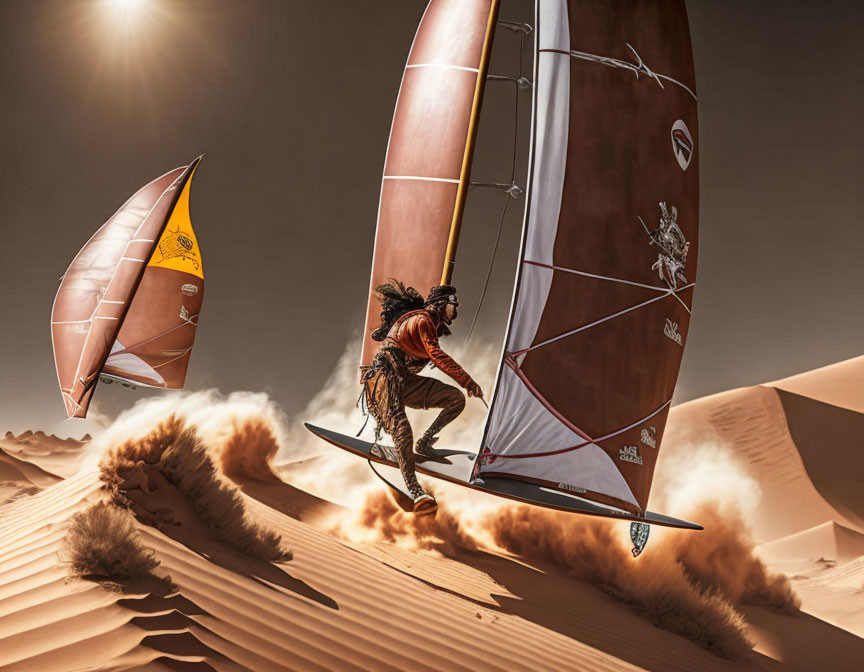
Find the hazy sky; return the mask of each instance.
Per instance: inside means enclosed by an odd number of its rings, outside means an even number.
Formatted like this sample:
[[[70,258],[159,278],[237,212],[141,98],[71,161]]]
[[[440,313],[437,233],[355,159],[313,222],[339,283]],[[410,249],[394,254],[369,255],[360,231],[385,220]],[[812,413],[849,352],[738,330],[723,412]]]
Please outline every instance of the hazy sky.
[[[54,371],[49,322],[56,283],[81,245],[139,186],[205,152],[191,193],[192,218],[204,256],[206,295],[187,386],[268,392],[294,417],[318,390],[362,327],[380,181],[391,117],[405,59],[425,0],[149,0],[144,15],[126,25],[110,17],[104,0],[3,0],[0,4],[0,228],[0,345],[0,429],[52,428],[64,413]],[[864,2],[688,1],[700,107],[701,239],[694,312],[676,401],[778,378],[862,354],[864,271],[864,131]],[[455,338],[467,331],[495,238],[500,198],[472,192],[455,272],[463,307]],[[473,179],[494,181],[509,175],[513,112],[510,90],[489,85]],[[509,305],[521,217],[514,207],[506,224],[481,322],[481,337],[493,338]],[[491,72],[512,74],[518,67],[518,40],[505,33],[497,38]],[[95,406],[110,415],[132,404],[142,394],[114,388],[97,390]],[[504,0],[500,18],[530,21],[530,1]]]

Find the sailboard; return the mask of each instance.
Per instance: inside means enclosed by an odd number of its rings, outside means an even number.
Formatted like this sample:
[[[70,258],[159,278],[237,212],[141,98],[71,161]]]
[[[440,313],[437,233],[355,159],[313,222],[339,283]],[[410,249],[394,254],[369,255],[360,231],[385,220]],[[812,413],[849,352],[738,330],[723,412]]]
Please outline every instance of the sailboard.
[[[455,450],[448,458],[441,460],[417,457],[416,468],[418,472],[479,491],[526,503],[569,512],[627,520],[631,522],[647,523],[676,528],[698,530],[704,529],[699,524],[652,512],[637,515],[609,506],[605,506],[580,497],[549,489],[521,480],[505,478],[495,478],[467,480],[476,458],[475,454]],[[385,444],[372,443],[305,423],[307,429],[326,441],[373,463],[398,469],[394,447]],[[373,471],[392,488],[410,498],[398,472],[391,477],[373,466]]]
[[[531,92],[532,108],[526,188],[503,184],[502,198],[525,196],[522,243],[515,272],[510,315],[482,442],[461,480],[432,465],[420,465],[421,472],[502,495],[519,482],[522,501],[584,513],[614,510],[616,516],[646,523],[673,519],[646,512],[653,475],[689,329],[698,254],[698,121],[692,50],[684,0],[609,1],[577,0],[536,0],[533,26],[498,20],[499,0],[431,0],[422,18],[407,61],[393,119],[381,187],[362,360],[367,365],[374,354],[379,307],[372,289],[391,277],[421,289],[451,282],[466,198],[471,187],[491,185],[471,182],[471,165],[486,80],[508,81]],[[533,36],[533,76],[489,75],[489,55],[496,30]],[[364,455],[356,442],[313,431],[342,448]],[[649,528],[636,526],[630,531],[635,545],[644,546]],[[551,493],[568,501],[567,507],[550,505]]]
[[[51,318],[52,340],[58,381],[68,417],[85,418],[97,383],[116,381],[127,387],[141,386],[162,389],[180,389],[184,385],[203,299],[204,281],[203,260],[191,222],[189,204],[191,182],[201,157],[186,166],[174,169],[140,188],[82,247],[63,276],[54,301]]]

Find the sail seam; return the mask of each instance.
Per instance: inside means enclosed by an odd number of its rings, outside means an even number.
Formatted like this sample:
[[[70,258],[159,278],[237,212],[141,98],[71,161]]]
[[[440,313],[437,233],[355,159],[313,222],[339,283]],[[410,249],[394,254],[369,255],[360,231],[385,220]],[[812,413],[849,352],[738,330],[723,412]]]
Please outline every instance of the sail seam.
[[[611,320],[660,300],[674,294],[674,290],[669,289],[660,296],[652,298],[634,306],[624,309],[613,314],[559,335],[532,346],[511,353],[511,356],[515,357],[576,334],[605,322]],[[692,287],[695,282],[680,288],[682,290]]]
[[[458,179],[424,176],[397,175],[391,176],[386,175],[382,178],[385,180],[414,180],[438,182],[450,183],[455,184],[459,184],[460,180]]]
[[[589,435],[579,428],[568,419],[559,411],[537,390],[518,365],[513,357],[505,357],[504,361],[512,370],[539,402],[563,424],[569,429],[587,441],[584,445],[595,442]]]
[[[558,271],[565,272],[582,276],[630,285],[666,293],[670,292],[669,288],[656,286],[637,282],[609,276],[605,276],[554,265],[525,259],[523,263],[548,269]]]
[[[659,413],[671,404],[672,399],[671,398],[654,411],[648,415],[626,427],[601,437],[596,440],[598,443],[623,433],[650,419]]]
[[[128,354],[139,356],[133,350],[147,344],[173,332],[185,326],[190,325],[197,328],[198,324],[195,320],[199,317],[200,313],[193,316],[179,324],[149,338],[126,347],[111,354],[113,355]],[[190,346],[190,352],[193,346]]]
[[[173,358],[161,363],[157,364],[151,366],[154,370],[178,360],[181,359],[191,352],[193,346],[189,346],[180,354]]]
[[[459,70],[475,73],[479,73],[479,68],[473,68],[469,67],[443,63],[425,63],[421,64],[406,65],[405,69],[424,68],[439,68]]]
[[[505,459],[522,459],[554,456],[573,451],[592,444],[596,445],[604,441],[619,435],[649,420],[671,404],[672,399],[670,399],[646,416],[621,429],[603,436],[596,439],[590,439],[583,443],[557,450],[539,453],[517,454],[488,453],[487,456]],[[560,420],[564,422],[569,428],[574,429],[575,425],[566,420],[533,386],[521,370],[510,365],[514,371],[544,406]],[[584,432],[579,431],[581,436]]]

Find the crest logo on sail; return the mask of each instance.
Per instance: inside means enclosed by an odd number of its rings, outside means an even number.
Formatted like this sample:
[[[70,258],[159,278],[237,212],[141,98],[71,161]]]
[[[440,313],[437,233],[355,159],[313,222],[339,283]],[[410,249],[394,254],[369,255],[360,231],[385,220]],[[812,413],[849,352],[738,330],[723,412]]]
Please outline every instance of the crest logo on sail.
[[[683,347],[682,337],[678,330],[678,323],[672,321],[668,318],[666,318],[664,328],[664,334],[679,345]]]
[[[624,446],[619,451],[619,460],[641,465],[643,464],[642,457],[639,453],[637,446],[633,445],[634,446]]]
[[[642,443],[656,449],[656,428],[652,426],[648,428],[643,428],[640,433],[640,439]]]
[[[673,125],[671,131],[671,135],[673,151],[678,162],[682,170],[686,170],[689,166],[693,154],[694,144],[691,134],[685,122],[679,119]]]
[[[686,285],[687,279],[684,273],[686,266],[686,261],[690,246],[677,222],[678,213],[675,206],[668,208],[666,202],[660,202],[661,215],[658,228],[652,231],[648,229],[641,217],[637,217],[648,234],[650,240],[649,245],[655,245],[660,249],[657,260],[651,267],[652,271],[657,269],[660,279],[666,282],[671,289],[677,289],[680,282]]]
[[[162,257],[157,263],[161,263],[167,260],[177,258],[189,261],[193,264],[196,270],[200,267],[194,247],[194,241],[188,236],[180,231],[179,227],[174,231],[166,231],[160,240],[158,246],[159,251]]]

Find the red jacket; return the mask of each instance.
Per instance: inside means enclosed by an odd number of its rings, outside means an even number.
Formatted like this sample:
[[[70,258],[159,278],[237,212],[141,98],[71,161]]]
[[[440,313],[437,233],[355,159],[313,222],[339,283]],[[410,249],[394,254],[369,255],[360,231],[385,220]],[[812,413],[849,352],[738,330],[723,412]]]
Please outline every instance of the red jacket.
[[[425,309],[408,312],[399,318],[389,331],[385,343],[389,341],[399,347],[409,358],[409,366],[422,366],[431,360],[433,364],[465,388],[473,381],[470,375],[466,373],[463,368],[441,349],[438,342],[437,325],[433,319]]]

